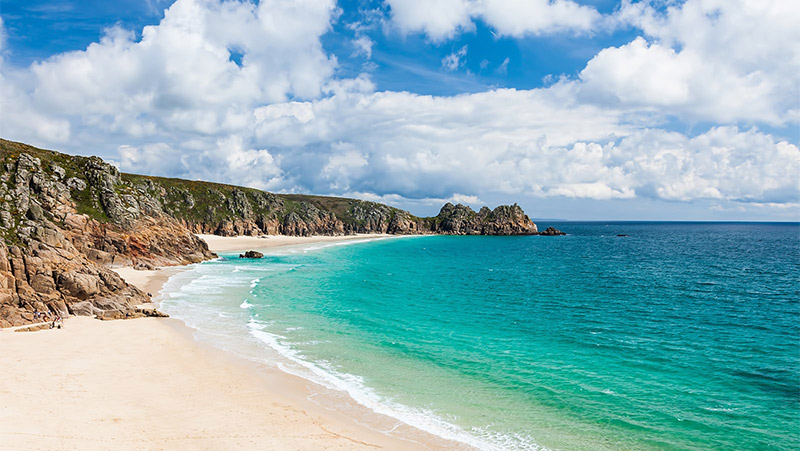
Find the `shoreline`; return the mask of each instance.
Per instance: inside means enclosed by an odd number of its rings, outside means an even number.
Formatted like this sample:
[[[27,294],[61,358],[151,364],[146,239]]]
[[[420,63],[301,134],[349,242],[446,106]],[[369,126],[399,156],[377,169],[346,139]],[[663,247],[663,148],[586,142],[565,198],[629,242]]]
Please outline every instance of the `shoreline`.
[[[273,249],[277,247],[287,247],[295,245],[299,245],[321,243],[332,243],[346,241],[354,241],[401,237],[414,235],[366,234],[362,234],[331,236],[313,236],[309,237],[277,235],[247,236],[225,237],[216,235],[200,234],[195,235],[204,240],[208,245],[210,250],[215,253],[244,252],[248,250],[264,250]]]
[[[0,383],[0,436],[8,447],[83,448],[87,446],[111,446],[122,449],[201,448],[214,449],[241,448],[340,449],[369,448],[409,449],[468,449],[469,445],[445,439],[412,427],[396,419],[375,413],[348,397],[348,414],[316,400],[330,390],[261,362],[254,362],[194,339],[195,330],[175,318],[146,318],[133,320],[101,321],[86,317],[70,317],[62,330],[44,330],[34,334],[0,331],[1,364],[9,373]],[[208,247],[215,252],[236,252],[324,242],[381,238],[386,235],[361,235],[342,237],[213,237]],[[157,306],[164,282],[188,266],[176,266],[141,272],[128,268],[113,268],[127,281],[152,295]]]

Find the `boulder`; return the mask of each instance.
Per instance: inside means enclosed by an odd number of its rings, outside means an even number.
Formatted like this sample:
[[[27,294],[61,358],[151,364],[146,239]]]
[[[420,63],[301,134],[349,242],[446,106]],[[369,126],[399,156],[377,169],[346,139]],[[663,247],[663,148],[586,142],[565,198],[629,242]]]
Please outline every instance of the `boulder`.
[[[251,250],[239,255],[239,258],[258,259],[263,258],[263,254],[259,252]]]
[[[92,274],[76,272],[66,272],[58,274],[57,279],[57,283],[58,287],[63,293],[81,300],[85,300],[100,293],[101,289],[101,279],[97,276]]]
[[[73,177],[68,179],[66,183],[68,187],[72,190],[78,191],[82,191],[86,189],[87,187],[87,183],[81,179]]]
[[[97,319],[104,320],[109,320],[124,319],[126,318],[126,314],[119,310],[114,309],[112,310],[104,310],[98,311],[96,315]]]
[[[551,226],[539,233],[539,235],[546,236],[560,236],[565,235],[567,234]]]
[[[68,306],[69,310],[72,315],[81,316],[93,316],[96,310],[92,303],[88,301],[83,301],[75,303]]]

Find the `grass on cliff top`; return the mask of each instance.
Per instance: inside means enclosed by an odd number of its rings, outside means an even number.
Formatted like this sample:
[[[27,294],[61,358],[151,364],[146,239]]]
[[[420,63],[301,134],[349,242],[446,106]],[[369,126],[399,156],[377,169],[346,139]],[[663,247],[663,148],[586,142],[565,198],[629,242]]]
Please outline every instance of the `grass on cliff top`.
[[[303,202],[313,205],[320,210],[332,212],[346,224],[354,224],[358,223],[352,211],[355,206],[360,205],[367,207],[381,205],[372,202],[346,198],[299,194],[272,194],[283,202],[283,208],[275,210],[259,210],[253,201],[256,196],[270,193],[250,188],[211,182],[123,173],[121,177],[122,185],[115,187],[120,195],[133,191],[133,187],[149,181],[165,190],[167,195],[160,200],[178,217],[192,221],[202,222],[206,220],[217,221],[236,219],[235,213],[226,205],[234,190],[242,191],[250,200],[256,214],[281,219],[293,212],[301,212]],[[66,178],[75,177],[88,182],[83,172],[89,157],[68,155],[54,151],[41,149],[26,144],[0,139],[0,159],[3,163],[16,161],[21,153],[27,153],[41,160],[43,170],[52,174],[52,164],[56,164],[66,170]],[[83,191],[73,191],[72,196],[78,211],[102,222],[109,222],[108,218],[99,202],[99,194],[89,183],[90,187]],[[193,208],[185,199],[185,193],[190,193],[194,201]],[[392,215],[402,211],[388,205]],[[220,199],[219,194],[223,195],[226,199]]]
[[[10,141],[0,138],[0,158],[4,163],[16,161],[20,154],[25,153],[41,160],[42,166],[47,172],[52,172],[50,166],[56,164],[64,169],[67,173],[67,177],[76,177],[83,178],[82,173],[82,166],[87,157],[75,156],[65,154],[49,150],[40,149],[26,144]]]
[[[88,160],[88,157],[70,155],[54,151],[37,148],[23,143],[10,141],[0,138],[0,160],[4,166],[1,170],[6,171],[5,164],[10,163],[16,163],[21,153],[25,153],[40,160],[42,169],[48,174],[53,174],[53,164],[65,170],[65,179],[78,178],[88,183],[84,174],[84,166]],[[88,216],[101,222],[106,222],[110,220],[101,207],[96,194],[92,189],[88,188],[82,191],[71,191],[72,198],[76,205],[77,212]],[[13,179],[8,182],[13,185]]]
[[[301,213],[304,201],[320,210],[332,212],[346,224],[353,224],[357,223],[352,211],[353,207],[360,204],[375,204],[370,202],[347,198],[299,194],[287,194],[271,193],[250,188],[210,182],[122,173],[123,180],[132,184],[139,184],[149,181],[165,189],[167,193],[166,200],[168,204],[175,212],[186,218],[194,221],[213,220],[217,221],[233,219],[234,214],[228,207],[225,201],[231,198],[233,191],[242,191],[250,200],[256,214],[268,217],[275,217],[281,220],[286,216],[292,213]],[[283,207],[279,210],[262,210],[258,208],[253,200],[255,196],[263,193],[273,195],[283,203]],[[191,193],[195,204],[191,209],[180,197],[183,193]],[[394,215],[401,210],[392,207],[388,207]],[[221,194],[227,198],[222,203],[217,194]]]

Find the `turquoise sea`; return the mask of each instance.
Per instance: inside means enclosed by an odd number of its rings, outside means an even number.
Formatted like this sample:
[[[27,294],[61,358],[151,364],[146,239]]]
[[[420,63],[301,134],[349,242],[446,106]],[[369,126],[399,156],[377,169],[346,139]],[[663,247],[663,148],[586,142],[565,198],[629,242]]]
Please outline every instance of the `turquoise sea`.
[[[232,255],[198,265],[173,277],[164,288],[163,309],[198,330],[198,338],[250,358],[270,361],[283,369],[344,392],[363,405],[429,431],[485,449],[765,449],[800,450],[800,226],[796,224],[715,223],[574,223],[552,224],[570,234],[563,237],[494,237],[424,236],[275,249],[262,260],[241,260]]]

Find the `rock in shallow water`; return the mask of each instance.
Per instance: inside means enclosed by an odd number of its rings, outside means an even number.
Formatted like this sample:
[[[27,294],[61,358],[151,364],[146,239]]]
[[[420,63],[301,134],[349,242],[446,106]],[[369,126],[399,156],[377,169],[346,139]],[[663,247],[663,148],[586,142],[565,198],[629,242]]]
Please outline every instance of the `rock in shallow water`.
[[[263,254],[259,252],[251,250],[239,255],[239,258],[241,258],[258,259],[263,258]]]
[[[542,232],[539,233],[539,235],[546,236],[560,236],[565,235],[567,234],[551,226],[546,229]]]

